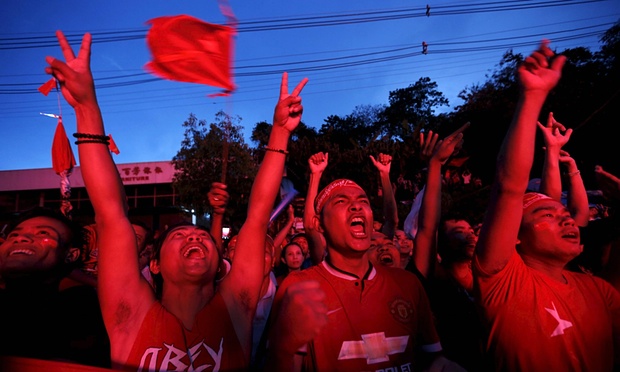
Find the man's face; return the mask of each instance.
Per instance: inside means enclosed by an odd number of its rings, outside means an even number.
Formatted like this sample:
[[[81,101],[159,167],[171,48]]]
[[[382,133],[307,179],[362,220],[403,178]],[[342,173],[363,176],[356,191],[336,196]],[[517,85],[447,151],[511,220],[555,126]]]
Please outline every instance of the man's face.
[[[477,236],[474,230],[467,221],[458,219],[459,220],[448,220],[444,221],[445,246],[441,247],[442,253],[442,258],[449,261],[456,261],[471,260],[473,257],[475,248],[477,241]]]
[[[237,240],[237,235],[236,235],[232,237],[228,243],[227,248],[227,256],[229,259],[229,260],[233,261],[235,253],[235,251]]]
[[[553,262],[559,264],[567,263],[582,252],[580,241],[580,232],[569,212],[560,202],[550,199],[545,199],[536,202],[524,210],[519,236],[520,245],[519,252],[524,255],[549,263]]]
[[[372,230],[373,217],[368,198],[364,191],[357,187],[351,186],[344,186],[335,191],[326,203],[321,214],[321,224],[325,232],[325,236],[330,248],[342,253],[347,252],[365,252],[369,249]]]
[[[216,247],[209,234],[204,230],[195,226],[181,226],[170,231],[162,245],[159,262],[160,271],[165,281],[170,279],[180,281],[185,280],[199,282],[209,281],[214,279],[219,263],[219,255]]]
[[[0,245],[0,273],[4,276],[9,276],[48,271],[55,268],[64,263],[68,248],[66,246],[70,236],[69,228],[62,222],[50,217],[34,217],[21,223],[9,233],[5,242]]]
[[[388,238],[385,234],[378,232],[374,232],[372,235],[371,245],[368,251],[368,257],[373,265],[380,265],[392,267],[399,267],[400,263],[400,254],[398,250],[391,239]]]

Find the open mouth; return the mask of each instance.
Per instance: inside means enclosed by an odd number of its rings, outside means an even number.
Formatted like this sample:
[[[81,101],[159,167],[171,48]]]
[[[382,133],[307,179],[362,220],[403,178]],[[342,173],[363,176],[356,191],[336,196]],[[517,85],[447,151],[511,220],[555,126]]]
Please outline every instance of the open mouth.
[[[188,247],[183,251],[183,256],[184,258],[197,259],[203,259],[206,257],[204,248],[200,246],[196,245],[192,245]]]
[[[355,237],[362,238],[366,237],[366,231],[365,226],[364,219],[359,217],[356,217],[351,220],[351,224],[350,225],[351,231]]]
[[[579,233],[574,231],[572,232],[566,233],[562,235],[563,240],[564,239],[573,240],[579,240]]]
[[[31,256],[35,254],[36,253],[32,250],[28,249],[17,249],[10,252],[9,256],[18,255],[22,255]]]
[[[384,264],[382,265],[390,266],[394,264],[394,261],[392,256],[388,254],[381,254],[383,255],[379,255],[378,259],[380,263]]]

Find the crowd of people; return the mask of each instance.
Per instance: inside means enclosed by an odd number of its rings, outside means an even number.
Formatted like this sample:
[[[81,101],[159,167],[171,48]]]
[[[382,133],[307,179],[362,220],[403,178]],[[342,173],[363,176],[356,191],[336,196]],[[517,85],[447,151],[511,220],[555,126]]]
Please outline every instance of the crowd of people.
[[[65,61],[48,56],[46,71],[59,82],[63,96],[76,112],[78,148],[83,178],[95,212],[95,224],[81,227],[59,211],[38,208],[22,213],[9,228],[0,248],[0,319],[2,330],[0,367],[27,365],[27,360],[40,360],[98,368],[140,371],[372,371],[612,371],[620,369],[620,238],[616,208],[620,198],[620,179],[599,167],[594,170],[602,193],[610,205],[605,216],[594,216],[576,161],[562,148],[573,133],[548,113],[546,124],[538,122],[546,97],[560,80],[565,57],[554,53],[546,40],[517,69],[520,92],[517,108],[497,158],[497,171],[483,221],[470,221],[463,210],[442,211],[442,189],[455,174],[446,174],[446,164],[464,142],[469,122],[443,139],[431,131],[419,136],[420,156],[427,166],[407,221],[400,221],[390,173],[391,155],[370,156],[383,190],[381,218],[373,214],[366,191],[351,179],[324,180],[326,187],[320,188],[322,174],[329,165],[329,153],[317,152],[308,159],[309,181],[303,214],[303,229],[293,225],[296,217],[292,205],[285,209],[280,224],[274,225],[269,218],[280,194],[289,140],[301,120],[303,109],[300,95],[308,80],[304,79],[289,93],[288,75],[283,73],[268,144],[250,193],[246,220],[236,235],[229,239],[222,238],[222,221],[229,197],[226,184],[214,182],[208,196],[213,212],[209,227],[180,222],[155,235],[150,226],[129,219],[123,185],[111,156],[90,68],[91,36],[85,33],[77,56],[60,30],[57,35]],[[530,180],[538,129],[544,135],[545,161],[539,183],[533,190]],[[605,221],[605,231],[591,229],[598,221]],[[467,170],[463,176],[470,183],[473,175]]]

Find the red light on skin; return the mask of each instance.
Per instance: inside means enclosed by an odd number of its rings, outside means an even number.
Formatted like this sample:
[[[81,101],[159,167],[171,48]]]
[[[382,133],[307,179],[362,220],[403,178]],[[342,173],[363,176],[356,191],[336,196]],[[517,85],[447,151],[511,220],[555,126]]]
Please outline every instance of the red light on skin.
[[[41,240],[41,246],[45,248],[54,249],[58,247],[58,243],[56,240],[49,238],[45,238]]]
[[[550,224],[547,222],[541,222],[534,225],[534,229],[539,230],[546,230],[550,229]]]

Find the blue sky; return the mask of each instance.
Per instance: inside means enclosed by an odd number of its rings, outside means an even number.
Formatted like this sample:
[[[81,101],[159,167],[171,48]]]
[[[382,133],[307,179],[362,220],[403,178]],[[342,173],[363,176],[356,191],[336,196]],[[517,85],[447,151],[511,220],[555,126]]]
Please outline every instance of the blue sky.
[[[461,103],[456,95],[466,87],[484,81],[485,75],[494,69],[507,49],[528,55],[545,36],[559,50],[581,46],[598,51],[600,35],[620,19],[620,1],[553,0],[483,2],[475,1],[430,2],[430,17],[425,15],[427,2],[394,0],[314,1],[228,1],[240,25],[235,42],[234,72],[237,89],[231,97],[208,98],[218,89],[202,85],[162,80],[142,82],[156,77],[145,74],[144,65],[151,59],[145,40],[148,20],[159,16],[187,14],[210,23],[224,24],[226,20],[219,10],[217,1],[127,0],[88,1],[78,0],[4,2],[0,14],[0,130],[0,170],[51,168],[51,147],[56,121],[39,113],[62,113],[68,135],[75,132],[75,118],[71,108],[53,92],[46,98],[35,89],[49,78],[44,72],[46,55],[62,57],[54,36],[56,29],[75,36],[88,32],[95,34],[91,62],[107,132],[112,133],[121,153],[114,156],[117,163],[170,160],[178,151],[183,135],[182,123],[192,114],[211,123],[219,110],[241,117],[247,143],[252,128],[259,121],[270,121],[277,97],[281,71],[288,71],[291,87],[306,76],[310,79],[302,94],[305,109],[303,122],[318,129],[329,115],[348,115],[359,105],[387,104],[389,92],[412,84],[422,77],[430,77],[451,103],[451,108]],[[107,35],[119,36],[123,41],[101,42]],[[428,54],[421,54],[423,41],[428,44]]]

